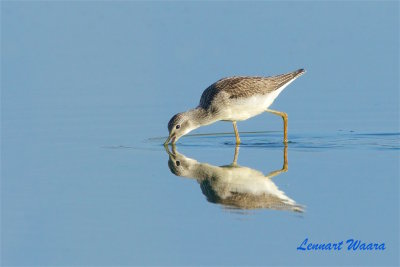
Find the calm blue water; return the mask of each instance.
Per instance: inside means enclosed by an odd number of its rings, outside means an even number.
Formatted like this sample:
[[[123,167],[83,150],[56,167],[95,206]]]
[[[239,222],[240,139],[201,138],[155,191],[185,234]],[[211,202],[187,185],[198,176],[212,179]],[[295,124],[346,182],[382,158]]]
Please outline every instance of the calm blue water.
[[[167,2],[1,2],[1,166],[1,266],[230,265],[399,265],[399,161],[400,139],[399,116],[399,2],[393,2],[229,2]],[[287,72],[304,67],[308,72],[286,88],[271,108],[287,112],[289,116],[289,143],[286,150],[282,143],[282,122],[278,116],[265,114],[238,124],[243,144],[235,150],[231,124],[224,122],[201,128],[179,140],[177,146],[166,151],[162,144],[167,135],[167,122],[173,114],[194,107],[204,89],[219,78],[234,75],[271,75]],[[315,243],[334,243],[353,238],[364,242],[385,243],[385,251],[302,251],[296,249],[306,238]]]

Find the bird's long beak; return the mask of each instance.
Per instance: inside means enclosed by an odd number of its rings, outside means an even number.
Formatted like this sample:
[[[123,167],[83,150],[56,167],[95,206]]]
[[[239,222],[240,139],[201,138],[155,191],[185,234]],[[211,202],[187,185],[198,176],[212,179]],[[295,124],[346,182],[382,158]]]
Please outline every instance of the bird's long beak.
[[[172,143],[174,144],[176,139],[175,136],[175,134],[170,134],[168,138],[166,140],[164,144],[165,145],[167,145],[170,141],[172,138]]]
[[[168,137],[164,143],[164,146],[168,145],[169,141],[171,140],[171,136],[168,136]]]

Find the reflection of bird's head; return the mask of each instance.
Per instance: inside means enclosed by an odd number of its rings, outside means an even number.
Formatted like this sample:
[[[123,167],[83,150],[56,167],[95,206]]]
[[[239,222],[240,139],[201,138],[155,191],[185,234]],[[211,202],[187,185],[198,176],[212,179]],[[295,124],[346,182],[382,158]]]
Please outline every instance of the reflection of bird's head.
[[[168,166],[171,172],[177,176],[190,177],[190,172],[192,168],[191,168],[195,163],[196,165],[197,161],[192,159],[188,158],[176,151],[175,147],[173,146],[172,154],[171,151],[170,153],[167,146],[166,148],[169,155]]]

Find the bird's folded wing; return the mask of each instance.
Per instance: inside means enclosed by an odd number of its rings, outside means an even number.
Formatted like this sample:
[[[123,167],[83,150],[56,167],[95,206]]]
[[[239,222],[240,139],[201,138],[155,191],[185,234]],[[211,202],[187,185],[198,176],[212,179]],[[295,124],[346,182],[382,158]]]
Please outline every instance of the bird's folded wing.
[[[292,72],[280,75],[269,77],[234,77],[224,78],[216,82],[207,88],[203,93],[200,100],[200,106],[204,108],[208,108],[219,94],[223,93],[231,99],[243,98],[248,97],[255,95],[261,94],[262,95],[270,93],[278,89],[283,86],[287,83],[303,74],[305,72],[303,69],[299,69],[299,70]]]

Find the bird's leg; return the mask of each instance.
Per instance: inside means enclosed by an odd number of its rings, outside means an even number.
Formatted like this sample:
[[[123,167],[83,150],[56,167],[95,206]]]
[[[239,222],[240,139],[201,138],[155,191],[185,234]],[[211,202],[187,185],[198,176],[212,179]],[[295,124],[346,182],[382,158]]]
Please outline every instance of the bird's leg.
[[[239,136],[238,130],[237,128],[236,121],[231,122],[233,123],[234,130],[236,139],[236,143],[237,145],[241,143]]]
[[[287,150],[287,146],[285,143],[284,148],[284,161],[282,169],[270,172],[266,177],[271,178],[284,172],[287,172],[288,170],[288,165]]]
[[[284,124],[284,143],[286,144],[288,141],[287,137],[288,119],[288,115],[286,113],[269,109],[267,109],[266,112],[269,112],[282,117]]]

